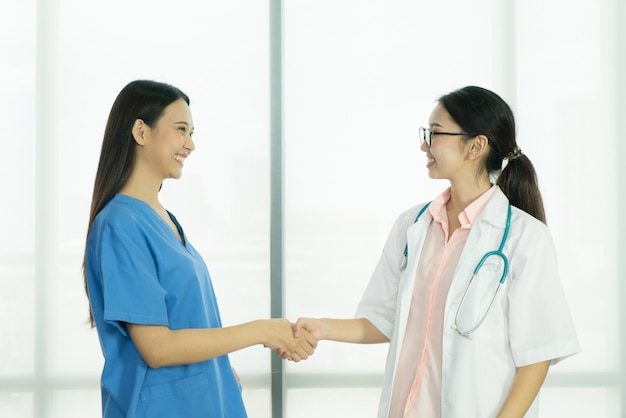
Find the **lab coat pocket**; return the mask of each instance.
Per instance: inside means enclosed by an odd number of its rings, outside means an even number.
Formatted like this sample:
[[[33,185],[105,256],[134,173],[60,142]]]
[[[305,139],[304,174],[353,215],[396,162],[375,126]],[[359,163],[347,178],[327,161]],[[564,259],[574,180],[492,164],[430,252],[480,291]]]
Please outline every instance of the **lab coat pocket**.
[[[477,327],[486,317],[496,294],[503,272],[503,265],[497,257],[489,257],[482,265],[474,277],[472,277],[471,282],[468,280],[463,297],[463,299],[458,310],[458,314],[456,318],[458,329],[464,331],[470,331]]]
[[[193,376],[166,383],[145,387],[141,392],[141,401],[144,411],[146,417],[157,418],[186,417],[187,418],[214,416],[213,406],[211,401],[209,383],[206,374],[202,373]]]

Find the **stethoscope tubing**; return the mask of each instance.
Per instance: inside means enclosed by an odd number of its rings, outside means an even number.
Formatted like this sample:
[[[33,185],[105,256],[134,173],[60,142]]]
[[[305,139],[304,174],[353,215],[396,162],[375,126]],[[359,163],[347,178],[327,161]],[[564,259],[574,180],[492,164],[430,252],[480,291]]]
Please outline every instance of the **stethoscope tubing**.
[[[508,274],[509,266],[509,261],[507,257],[503,252],[504,247],[508,238],[510,227],[512,212],[510,203],[507,209],[507,217],[502,239],[498,250],[486,252],[476,266],[460,301],[455,316],[455,321],[452,327],[460,335],[471,339],[473,334],[482,324],[490,311],[501,288],[505,282]],[[458,323],[459,313],[464,303],[469,290],[480,269],[489,257],[500,257],[503,263],[503,272],[495,292],[485,312],[477,323],[467,331],[459,330]],[[400,271],[405,270],[408,262],[408,241],[405,246],[403,259],[400,266]],[[415,224],[430,204],[430,201],[419,212],[414,222]]]

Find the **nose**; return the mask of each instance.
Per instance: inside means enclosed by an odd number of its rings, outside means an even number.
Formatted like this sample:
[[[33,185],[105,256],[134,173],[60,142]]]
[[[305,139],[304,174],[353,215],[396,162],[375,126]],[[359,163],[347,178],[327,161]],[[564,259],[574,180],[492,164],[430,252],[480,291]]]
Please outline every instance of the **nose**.
[[[428,153],[429,147],[427,145],[426,141],[425,141],[420,144],[420,150],[426,153],[427,151]]]
[[[192,138],[191,135],[189,135],[186,140],[184,146],[184,148],[191,152],[195,150],[195,143]]]

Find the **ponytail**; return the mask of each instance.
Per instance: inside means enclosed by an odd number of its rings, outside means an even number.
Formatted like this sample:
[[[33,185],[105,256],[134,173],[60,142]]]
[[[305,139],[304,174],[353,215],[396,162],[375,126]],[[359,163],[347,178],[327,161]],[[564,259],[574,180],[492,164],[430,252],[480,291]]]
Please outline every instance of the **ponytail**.
[[[538,186],[537,176],[534,167],[529,158],[522,154],[516,146],[519,155],[512,157],[510,153],[506,158],[508,160],[506,165],[498,177],[497,184],[505,194],[512,205],[528,213],[545,224],[546,219],[542,196]]]

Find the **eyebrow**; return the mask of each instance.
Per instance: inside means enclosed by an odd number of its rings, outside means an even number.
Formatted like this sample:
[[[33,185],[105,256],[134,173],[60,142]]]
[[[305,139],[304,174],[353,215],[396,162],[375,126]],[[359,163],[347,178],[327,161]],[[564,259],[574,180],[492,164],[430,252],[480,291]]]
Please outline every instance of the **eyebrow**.
[[[432,127],[438,127],[442,128],[443,126],[435,122],[436,123],[432,123],[429,125],[432,129]]]

